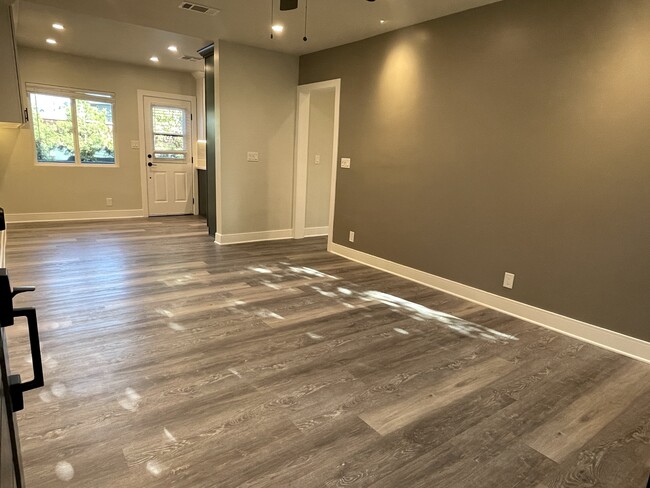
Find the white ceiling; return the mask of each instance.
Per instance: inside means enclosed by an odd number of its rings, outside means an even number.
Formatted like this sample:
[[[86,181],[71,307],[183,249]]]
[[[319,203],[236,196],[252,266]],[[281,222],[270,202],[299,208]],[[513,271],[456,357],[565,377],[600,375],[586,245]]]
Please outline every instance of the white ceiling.
[[[287,12],[279,12],[279,0],[195,0],[196,3],[219,9],[216,17],[179,9],[181,0],[32,0],[28,2],[21,0],[19,6],[18,43],[43,47],[45,37],[51,37],[53,19],[58,16],[67,28],[57,49],[66,52],[148,64],[148,58],[156,52],[161,60],[160,66],[176,69],[193,69],[177,63],[163,63],[166,46],[173,42],[193,51],[204,41],[220,39],[292,54],[305,54],[355,41],[424,21],[496,2],[501,0],[378,0],[371,2],[364,0],[299,0],[299,9]],[[284,32],[270,39],[271,1],[275,4],[275,20],[285,26]],[[305,2],[308,1],[308,42],[303,41]]]
[[[202,58],[197,54],[197,50],[209,44],[207,40],[92,16],[27,2],[20,2],[18,12],[17,42],[21,45],[95,58],[138,64],[142,64],[180,71],[203,71]],[[60,23],[66,28],[62,32],[52,28],[52,23]],[[178,58],[184,55],[199,58],[199,61],[182,60]],[[58,42],[54,47],[45,43],[46,38],[53,38]],[[171,45],[178,47],[178,53],[174,54],[166,49]],[[152,63],[149,58],[155,55],[160,59],[159,63]]]

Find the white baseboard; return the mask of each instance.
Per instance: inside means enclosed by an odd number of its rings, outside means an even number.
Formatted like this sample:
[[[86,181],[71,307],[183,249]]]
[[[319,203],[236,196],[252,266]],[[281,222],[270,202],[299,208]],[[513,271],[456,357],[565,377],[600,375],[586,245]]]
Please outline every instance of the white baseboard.
[[[285,229],[283,230],[276,230],[245,233],[229,234],[216,234],[215,242],[220,245],[228,245],[264,241],[287,239],[293,238],[293,229]]]
[[[61,221],[105,220],[115,219],[134,218],[144,217],[143,209],[129,209],[127,210],[111,210],[89,211],[67,212],[24,213],[18,214],[7,214],[6,217],[7,222],[12,223],[42,222]]]
[[[617,353],[639,360],[650,363],[650,343],[584,322],[475,288],[356,250],[332,242],[328,247],[328,251],[343,257],[422,284],[470,301],[558,332]]]
[[[329,232],[329,227],[327,226],[324,226],[320,227],[315,227],[305,228],[305,230],[304,237],[306,237],[327,236]]]

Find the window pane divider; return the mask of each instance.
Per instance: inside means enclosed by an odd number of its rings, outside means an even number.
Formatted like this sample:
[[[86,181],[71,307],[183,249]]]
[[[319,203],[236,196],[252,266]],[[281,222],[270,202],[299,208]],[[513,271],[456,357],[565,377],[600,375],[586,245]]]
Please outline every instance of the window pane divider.
[[[73,97],[71,97],[72,124],[73,132],[73,136],[75,151],[75,165],[81,165],[80,145],[79,141],[77,120],[76,99]]]

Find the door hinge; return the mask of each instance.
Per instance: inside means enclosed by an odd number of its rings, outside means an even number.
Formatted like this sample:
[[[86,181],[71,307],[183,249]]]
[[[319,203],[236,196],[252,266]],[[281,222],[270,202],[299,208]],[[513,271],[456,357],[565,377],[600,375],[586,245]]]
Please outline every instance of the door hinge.
[[[25,108],[24,111],[24,122],[29,122],[29,113],[27,108]]]
[[[192,199],[192,203],[194,204],[195,202],[194,196]]]
[[[193,120],[193,114],[190,114],[190,119]]]

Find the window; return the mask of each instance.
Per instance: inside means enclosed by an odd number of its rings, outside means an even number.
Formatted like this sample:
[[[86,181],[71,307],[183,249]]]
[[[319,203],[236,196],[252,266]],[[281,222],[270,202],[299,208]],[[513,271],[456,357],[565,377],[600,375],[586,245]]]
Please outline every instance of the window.
[[[114,129],[114,109],[115,103],[113,94],[28,84],[27,88],[31,110],[37,163],[68,165],[89,165],[112,166],[116,164]]]
[[[186,129],[188,124],[186,110],[181,108],[157,106],[153,105],[151,109],[152,115],[154,159],[181,160],[187,160],[187,133]]]

